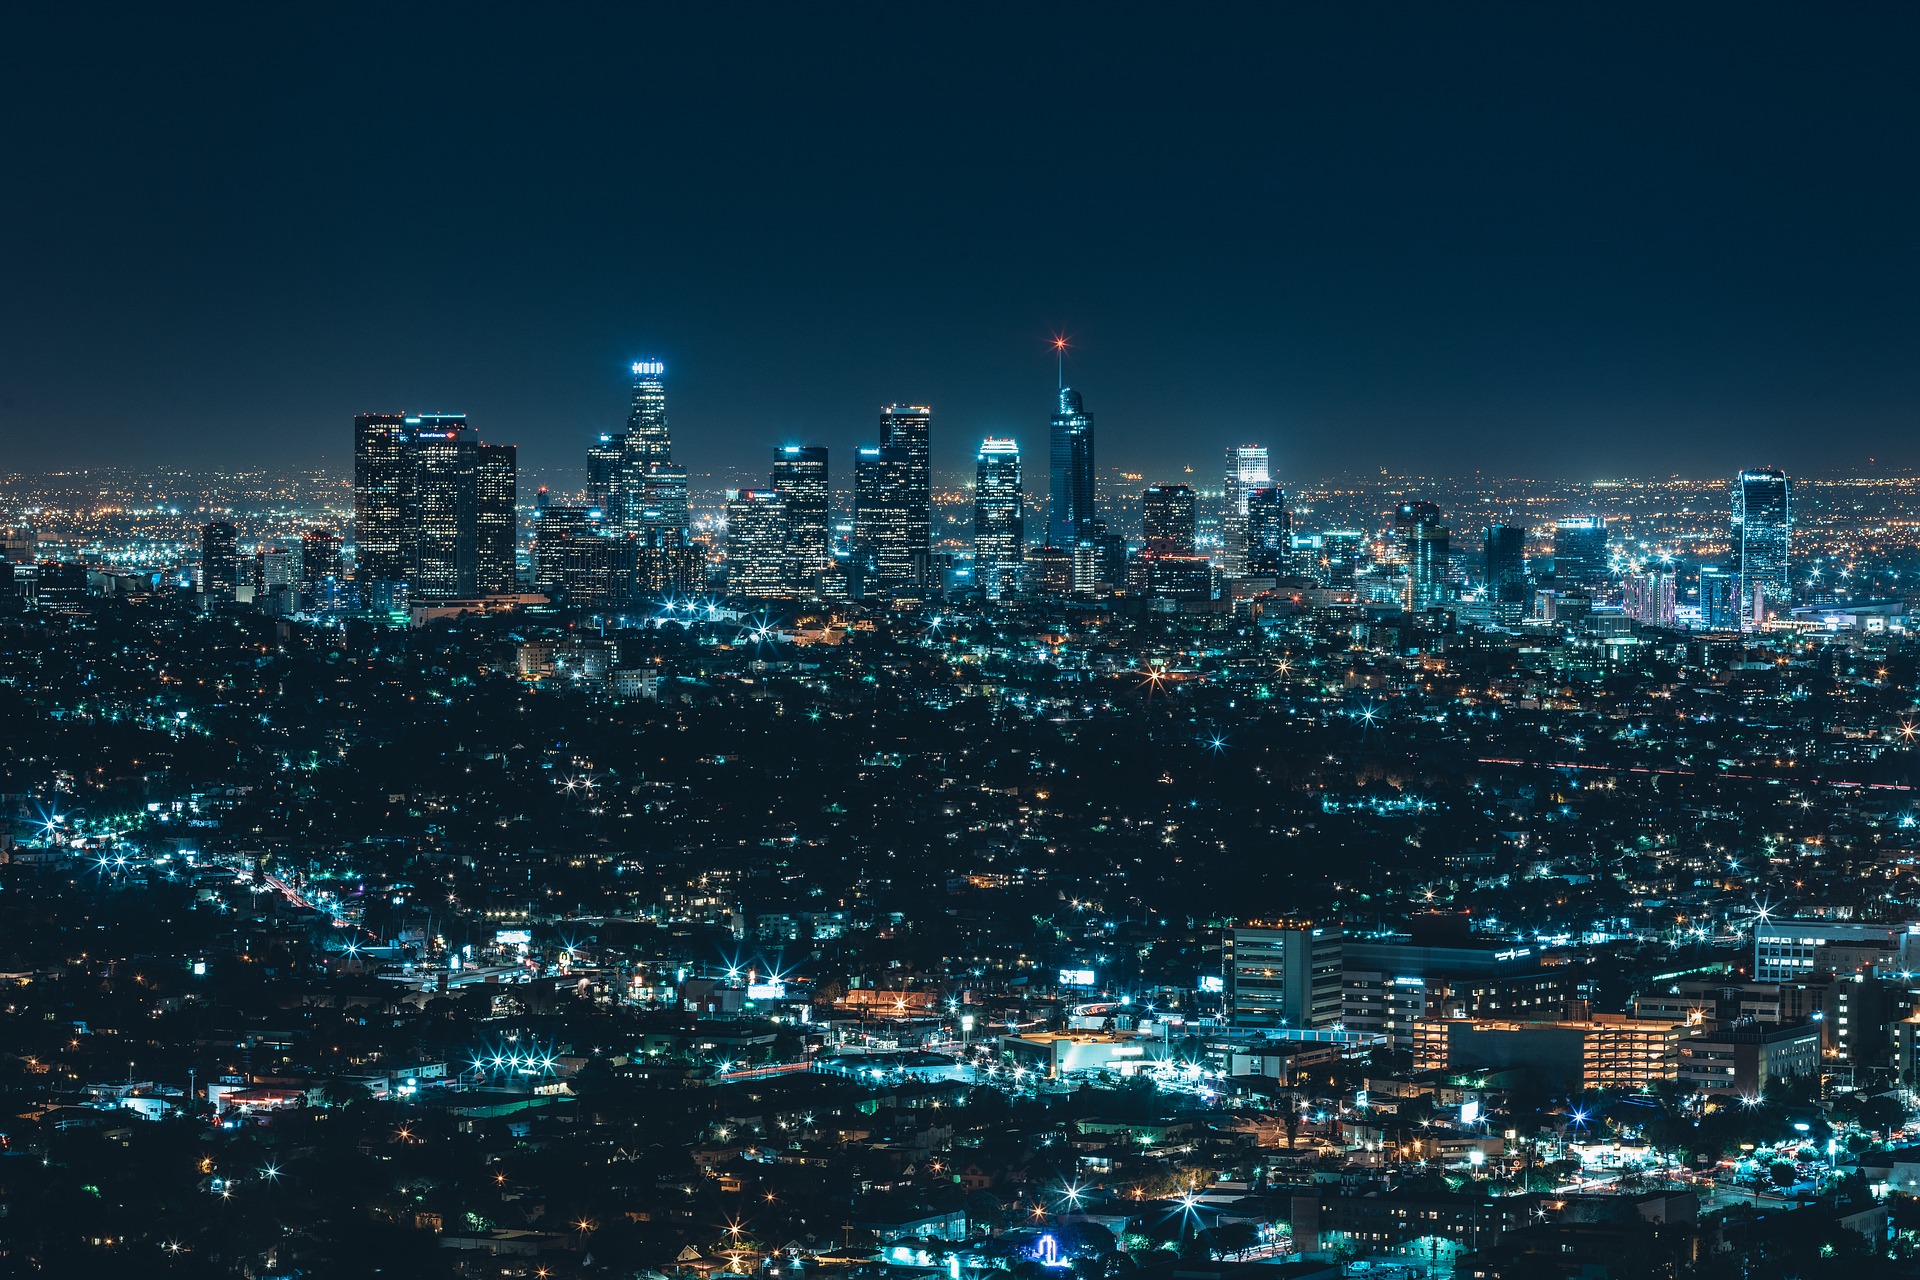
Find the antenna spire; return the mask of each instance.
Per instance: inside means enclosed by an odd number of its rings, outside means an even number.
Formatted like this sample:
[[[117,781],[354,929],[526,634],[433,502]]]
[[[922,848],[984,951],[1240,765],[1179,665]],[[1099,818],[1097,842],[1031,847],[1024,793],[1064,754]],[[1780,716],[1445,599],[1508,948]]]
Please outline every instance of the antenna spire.
[[[1052,344],[1056,352],[1057,362],[1057,375],[1058,389],[1064,390],[1064,353],[1069,345],[1067,338],[1063,335],[1057,335],[1052,339]]]

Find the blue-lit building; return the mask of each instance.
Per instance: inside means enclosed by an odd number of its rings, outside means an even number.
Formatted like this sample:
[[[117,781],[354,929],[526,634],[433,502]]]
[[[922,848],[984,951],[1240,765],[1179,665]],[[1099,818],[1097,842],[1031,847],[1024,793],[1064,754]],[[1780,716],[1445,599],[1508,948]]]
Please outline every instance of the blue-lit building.
[[[998,600],[1011,593],[1023,559],[1024,545],[1023,493],[1021,459],[1017,443],[1013,439],[988,437],[983,441],[977,456],[974,533],[974,580],[988,600]]]
[[[1790,563],[1792,522],[1790,481],[1777,469],[1743,470],[1734,480],[1731,493],[1731,539],[1742,629],[1758,629],[1769,613],[1783,609],[1791,602]]]
[[[1094,419],[1084,411],[1080,395],[1071,388],[1063,386],[1058,391],[1058,407],[1050,423],[1049,479],[1050,491],[1047,531],[1047,545],[1072,550],[1096,519]]]

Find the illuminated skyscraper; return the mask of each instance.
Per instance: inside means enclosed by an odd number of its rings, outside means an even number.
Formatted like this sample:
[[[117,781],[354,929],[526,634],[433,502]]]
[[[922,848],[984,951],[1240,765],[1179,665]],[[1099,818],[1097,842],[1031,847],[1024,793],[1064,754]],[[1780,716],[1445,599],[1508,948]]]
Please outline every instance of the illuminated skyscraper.
[[[975,580],[988,600],[998,600],[1012,593],[1012,583],[1024,558],[1024,534],[1022,472],[1020,454],[1015,440],[989,437],[982,442],[977,458],[974,532]]]
[[[618,510],[620,469],[623,461],[625,441],[624,434],[602,434],[588,449],[587,504],[605,513],[608,519],[616,524],[621,522],[622,512]]]
[[[410,578],[413,556],[409,529],[413,472],[411,432],[406,415],[397,413],[357,414],[354,420],[355,574],[364,594],[374,582],[401,582]]]
[[[806,588],[831,563],[829,453],[827,447],[788,445],[777,451],[771,473],[771,488],[782,496],[787,506],[789,524],[788,571],[790,584]]]
[[[476,489],[477,582],[481,592],[510,593],[517,589],[516,555],[517,545],[517,446],[489,444],[478,445]]]
[[[790,541],[789,506],[777,491],[766,490],[742,490],[730,492],[727,503],[727,589],[730,596],[769,597],[786,594],[789,588]]]
[[[1672,572],[1647,572],[1628,575],[1622,582],[1624,608],[1627,615],[1642,625],[1670,629],[1676,624],[1676,582]]]
[[[478,594],[477,470],[480,441],[462,414],[436,414],[410,417],[414,471],[411,514],[414,556],[408,579],[413,595],[454,599]]]
[[[1527,581],[1525,552],[1526,528],[1514,525],[1493,524],[1485,531],[1483,572],[1486,600],[1495,621],[1508,625],[1516,624],[1524,615],[1527,596]]]
[[[635,361],[631,366],[633,381],[630,413],[625,434],[615,501],[623,527],[645,534],[655,530],[685,531],[690,523],[686,470],[673,463],[664,386],[664,363],[657,361]]]
[[[1255,489],[1266,488],[1272,485],[1267,447],[1247,445],[1228,448],[1226,458],[1221,567],[1224,575],[1231,578],[1247,574],[1247,494]]]
[[[1246,533],[1244,571],[1247,576],[1277,577],[1292,574],[1292,538],[1291,515],[1286,505],[1284,491],[1274,486],[1259,486],[1244,492]]]
[[[1395,517],[1395,532],[1409,573],[1404,604],[1409,611],[1423,611],[1443,604],[1447,597],[1446,575],[1450,556],[1450,533],[1436,505],[1425,501],[1409,501],[1399,505]]]
[[[916,582],[925,582],[930,571],[931,527],[930,406],[894,404],[882,409],[880,447],[901,451],[908,459],[907,498],[910,550]]]
[[[1050,423],[1050,494],[1047,531],[1047,544],[1064,549],[1073,549],[1096,516],[1094,419],[1083,410],[1081,396],[1070,387],[1060,386],[1058,393],[1058,408]]]
[[[912,457],[905,449],[869,446],[858,449],[856,460],[854,537],[855,553],[864,568],[868,588],[877,593],[910,593],[920,588],[925,568],[924,558],[917,565],[915,554],[925,543],[916,537]]]
[[[1156,484],[1145,489],[1141,496],[1145,553],[1154,556],[1191,556],[1195,554],[1197,502],[1194,488],[1185,484]]]
[[[1731,532],[1742,630],[1758,629],[1769,613],[1786,606],[1791,600],[1790,563],[1792,523],[1790,481],[1777,468],[1742,471],[1733,482]]]
[[[1554,577],[1556,588],[1593,588],[1605,584],[1611,577],[1607,524],[1603,516],[1581,516],[1561,519],[1556,523],[1554,547]]]
[[[237,533],[235,526],[227,522],[212,522],[202,528],[200,592],[209,600],[219,599],[230,600],[234,597],[238,576]]]

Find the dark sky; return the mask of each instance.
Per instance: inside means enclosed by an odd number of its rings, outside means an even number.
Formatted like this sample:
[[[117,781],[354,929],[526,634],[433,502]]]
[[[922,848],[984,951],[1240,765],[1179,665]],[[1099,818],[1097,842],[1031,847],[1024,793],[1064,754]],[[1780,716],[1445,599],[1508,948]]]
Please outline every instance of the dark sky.
[[[921,399],[936,406],[936,463],[957,467],[985,432],[1017,435],[1038,478],[1054,378],[1048,335],[1073,335],[1071,375],[1099,420],[1101,460],[1171,477],[1185,463],[1212,478],[1227,443],[1267,442],[1285,479],[1381,468],[1555,476],[1716,475],[1767,462],[1805,473],[1920,465],[1915,53],[1920,11],[1910,6],[925,6],[769,5],[429,7],[10,8],[0,31],[0,234],[0,466],[119,462],[281,466],[348,462],[350,414],[365,408],[465,409],[487,439],[520,443],[523,467],[576,467],[588,436],[622,422],[628,360],[665,358],[678,456],[694,468],[760,468],[774,443],[868,441],[883,401]]]

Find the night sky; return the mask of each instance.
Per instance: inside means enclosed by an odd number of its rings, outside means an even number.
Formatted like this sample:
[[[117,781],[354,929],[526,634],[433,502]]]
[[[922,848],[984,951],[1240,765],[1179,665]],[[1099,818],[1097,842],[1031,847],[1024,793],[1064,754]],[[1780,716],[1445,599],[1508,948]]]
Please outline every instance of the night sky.
[[[957,470],[984,433],[1016,435],[1038,488],[1055,377],[1049,335],[1072,335],[1071,376],[1099,421],[1101,459],[1171,479],[1187,464],[1213,482],[1227,443],[1267,442],[1284,480],[1380,469],[1546,476],[1719,475],[1766,463],[1804,474],[1920,465],[1915,53],[1920,9],[1864,6],[1250,6],[859,8],[757,5],[451,8],[11,9],[1,33],[0,465],[348,466],[356,410],[464,409],[488,440],[519,443],[523,468],[578,468],[589,435],[622,424],[628,360],[666,359],[677,456],[693,468],[759,472],[782,440],[831,444],[838,474],[893,398],[934,404],[937,466]]]

